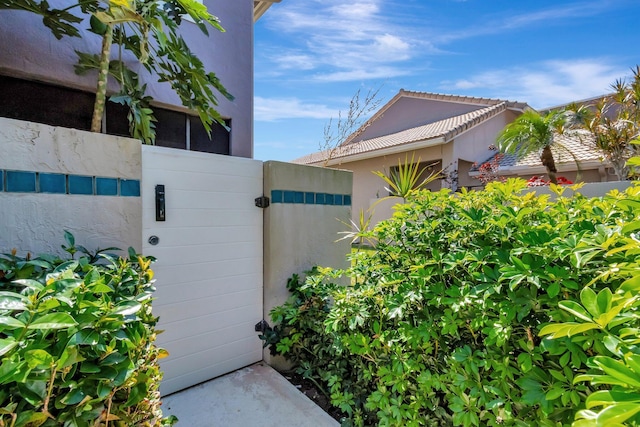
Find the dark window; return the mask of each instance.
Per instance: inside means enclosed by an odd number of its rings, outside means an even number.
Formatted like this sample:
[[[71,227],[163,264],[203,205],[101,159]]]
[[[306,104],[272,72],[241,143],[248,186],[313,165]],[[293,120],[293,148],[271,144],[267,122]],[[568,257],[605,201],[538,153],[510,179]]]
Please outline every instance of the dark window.
[[[6,117],[15,119],[84,130],[90,130],[90,126],[95,97],[92,93],[0,75],[0,117]],[[187,149],[187,119],[189,123],[190,150],[218,154],[230,155],[230,120],[226,120],[226,127],[216,122],[212,123],[211,139],[208,135],[198,117],[157,107],[153,107],[155,117],[156,145],[170,148]],[[128,106],[107,101],[105,116],[107,134],[129,137]]]
[[[230,154],[230,132],[227,128],[230,128],[230,120],[226,120],[227,129],[215,121],[211,124],[211,139],[208,135],[198,116],[190,116],[190,150],[195,151],[227,155]]]
[[[158,146],[182,149],[186,149],[186,114],[158,108],[153,108],[154,114],[157,120],[156,125],[156,140],[155,144]]]
[[[108,101],[106,104],[106,134],[129,137],[130,135],[128,118],[127,117],[129,110],[128,106]]]
[[[6,76],[0,76],[0,116],[15,119],[84,130],[89,130],[95,96],[90,93],[41,83],[18,79]]]
[[[422,173],[415,183],[418,185],[422,183],[432,175],[438,174],[442,169],[442,160],[432,160],[434,161],[421,162],[418,167]],[[420,188],[432,191],[440,191],[442,184],[442,179],[436,179]],[[390,168],[390,175],[393,176],[398,174],[398,166],[394,166]]]

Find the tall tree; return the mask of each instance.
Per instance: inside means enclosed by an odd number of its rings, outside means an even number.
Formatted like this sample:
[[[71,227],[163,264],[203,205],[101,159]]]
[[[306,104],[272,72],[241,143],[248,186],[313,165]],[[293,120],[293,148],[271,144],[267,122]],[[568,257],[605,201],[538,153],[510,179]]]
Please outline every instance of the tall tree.
[[[546,168],[550,182],[557,184],[557,169],[551,146],[563,147],[554,141],[554,134],[563,132],[566,121],[565,113],[557,111],[552,111],[543,116],[534,110],[526,110],[525,112],[501,131],[497,138],[496,144],[501,152],[515,155],[520,158],[534,152],[539,152],[542,165]]]
[[[129,109],[128,117],[131,136],[150,144],[155,141],[154,118],[150,104],[153,99],[146,94],[146,85],[141,85],[139,75],[126,66],[123,58],[124,50],[132,53],[148,72],[157,76],[160,82],[168,82],[186,107],[196,111],[209,135],[213,121],[225,123],[215,108],[218,104],[216,92],[229,99],[233,99],[213,72],[205,71],[203,63],[191,51],[188,44],[179,33],[179,27],[183,19],[188,16],[204,34],[208,36],[208,26],[224,31],[217,18],[209,13],[205,6],[195,0],[81,0],[62,10],[50,8],[46,0],[0,0],[0,9],[27,10],[41,15],[44,23],[59,40],[64,36],[81,37],[87,35],[78,30],[77,25],[88,15],[90,19],[90,31],[102,37],[102,48],[100,54],[77,52],[79,59],[75,69],[80,74],[98,70],[96,98],[91,130],[99,133],[107,92],[107,81],[109,76],[119,83],[120,91],[109,98],[112,101],[127,105]],[[117,45],[117,59],[111,59],[112,45]],[[79,17],[71,13],[73,9],[79,9]]]
[[[620,181],[628,179],[630,171],[627,161],[634,155],[640,154],[640,148],[631,142],[640,138],[640,66],[635,67],[631,81],[620,79],[611,85],[614,93],[605,97],[593,106],[573,104],[568,107],[573,126],[583,128],[593,135],[595,146],[609,163]]]

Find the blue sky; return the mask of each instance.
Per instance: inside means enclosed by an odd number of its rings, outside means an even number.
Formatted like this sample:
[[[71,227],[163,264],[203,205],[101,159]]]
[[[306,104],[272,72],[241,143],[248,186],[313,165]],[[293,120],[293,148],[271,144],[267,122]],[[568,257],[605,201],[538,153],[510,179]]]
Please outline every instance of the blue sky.
[[[320,149],[326,123],[340,111],[346,113],[351,97],[360,89],[362,93],[381,87],[379,96],[384,104],[402,88],[408,90],[496,98],[526,102],[534,108],[543,108],[603,94],[616,79],[630,75],[630,68],[640,65],[640,0],[554,0],[283,0],[274,4],[255,25],[255,54],[254,157],[261,160],[290,160]]]

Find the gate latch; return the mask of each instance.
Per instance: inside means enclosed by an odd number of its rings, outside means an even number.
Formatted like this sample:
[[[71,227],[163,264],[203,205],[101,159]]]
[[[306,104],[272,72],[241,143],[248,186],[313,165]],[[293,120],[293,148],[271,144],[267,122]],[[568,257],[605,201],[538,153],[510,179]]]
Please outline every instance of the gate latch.
[[[269,197],[265,196],[261,196],[255,199],[255,206],[259,207],[260,208],[266,208],[270,205],[270,201]]]

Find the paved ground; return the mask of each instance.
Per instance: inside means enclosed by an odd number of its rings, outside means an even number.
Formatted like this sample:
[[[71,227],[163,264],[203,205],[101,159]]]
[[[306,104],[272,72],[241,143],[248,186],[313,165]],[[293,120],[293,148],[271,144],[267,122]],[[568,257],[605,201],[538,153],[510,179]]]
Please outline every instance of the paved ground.
[[[259,363],[163,398],[163,412],[165,416],[174,415],[180,418],[177,427],[335,427],[340,424],[332,418],[271,367],[263,363]]]

